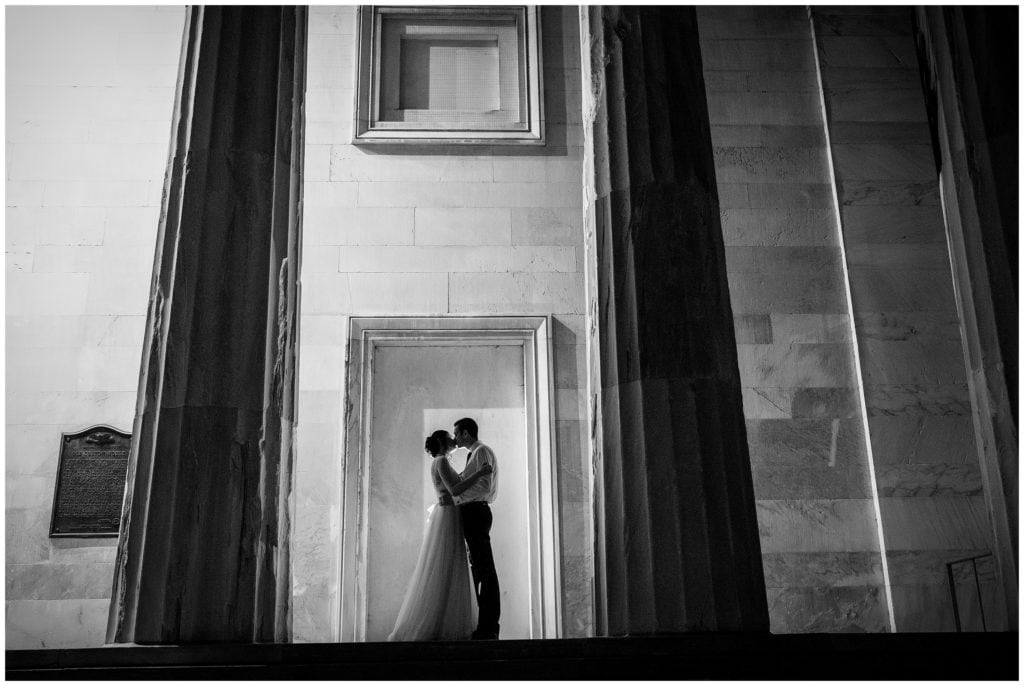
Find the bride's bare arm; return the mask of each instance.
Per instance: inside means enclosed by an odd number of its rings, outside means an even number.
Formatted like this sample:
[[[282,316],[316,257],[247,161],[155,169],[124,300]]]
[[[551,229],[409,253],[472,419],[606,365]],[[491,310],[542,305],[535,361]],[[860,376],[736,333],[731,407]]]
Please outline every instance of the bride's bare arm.
[[[447,490],[454,496],[458,496],[473,485],[478,479],[492,471],[492,467],[486,464],[480,469],[460,480],[458,475],[448,462],[447,460],[443,460],[439,463],[438,470],[439,475]]]

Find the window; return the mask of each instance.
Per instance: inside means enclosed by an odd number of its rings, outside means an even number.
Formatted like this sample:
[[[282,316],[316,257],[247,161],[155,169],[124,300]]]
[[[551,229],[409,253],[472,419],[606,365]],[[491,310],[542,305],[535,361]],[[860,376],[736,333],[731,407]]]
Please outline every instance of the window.
[[[360,8],[357,100],[354,133],[355,143],[402,142],[486,143],[543,143],[543,128],[540,75],[539,22],[537,7],[397,7],[365,6]]]

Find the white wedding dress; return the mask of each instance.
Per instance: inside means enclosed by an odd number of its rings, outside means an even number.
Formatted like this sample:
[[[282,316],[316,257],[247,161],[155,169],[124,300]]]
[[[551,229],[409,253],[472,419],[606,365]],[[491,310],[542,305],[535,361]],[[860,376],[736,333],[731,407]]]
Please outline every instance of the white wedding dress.
[[[442,506],[436,504],[430,508],[424,538],[415,568],[400,609],[393,632],[388,636],[388,641],[469,640],[475,625],[475,604],[460,514],[456,505]],[[432,461],[430,471],[431,478],[438,497],[447,492],[438,472],[440,468],[452,468],[447,464],[440,464],[447,457],[439,456]]]

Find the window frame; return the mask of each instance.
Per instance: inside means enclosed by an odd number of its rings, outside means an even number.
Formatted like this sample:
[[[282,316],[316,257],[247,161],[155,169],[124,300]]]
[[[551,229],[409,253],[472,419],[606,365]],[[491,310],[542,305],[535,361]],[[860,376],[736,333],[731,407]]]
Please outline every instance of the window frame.
[[[530,5],[474,6],[383,6],[363,5],[358,7],[354,118],[352,132],[352,144],[410,143],[543,145],[544,141],[543,95],[539,7]],[[519,84],[520,98],[525,100],[526,122],[519,121],[500,126],[485,122],[458,128],[439,127],[437,122],[408,122],[380,121],[377,117],[381,99],[382,27],[384,15],[413,18],[420,17],[459,20],[484,17],[515,16],[517,24],[517,33],[522,36],[521,53],[526,64],[518,71],[527,81]]]

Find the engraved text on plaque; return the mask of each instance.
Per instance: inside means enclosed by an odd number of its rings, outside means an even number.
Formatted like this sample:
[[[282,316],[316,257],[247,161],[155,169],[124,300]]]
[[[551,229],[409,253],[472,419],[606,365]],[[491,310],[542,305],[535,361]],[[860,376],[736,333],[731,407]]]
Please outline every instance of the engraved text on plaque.
[[[117,536],[119,527],[130,446],[131,435],[101,424],[74,434],[63,434],[51,522],[50,536]]]

